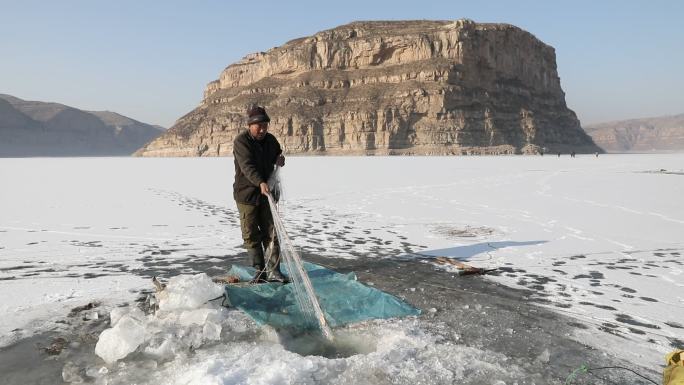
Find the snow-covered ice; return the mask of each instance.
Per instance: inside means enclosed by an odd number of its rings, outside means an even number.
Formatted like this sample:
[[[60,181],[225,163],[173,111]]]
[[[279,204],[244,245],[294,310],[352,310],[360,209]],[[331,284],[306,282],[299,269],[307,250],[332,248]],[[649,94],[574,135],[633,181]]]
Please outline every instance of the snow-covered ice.
[[[291,238],[304,254],[351,259],[360,257],[418,259],[432,264],[437,256],[457,258],[479,267],[500,269],[488,278],[508,286],[529,289],[529,300],[594,327],[577,329],[573,338],[642,365],[659,365],[663,353],[684,344],[684,203],[684,154],[660,155],[613,155],[565,157],[289,157],[282,174],[285,196],[283,216]],[[231,158],[186,159],[101,158],[35,159],[0,159],[0,312],[0,346],[44,330],[61,330],[60,321],[73,307],[97,300],[110,312],[112,330],[130,323],[116,339],[130,342],[117,346],[103,342],[107,362],[135,351],[158,360],[119,360],[117,364],[88,367],[91,378],[135,378],[154,365],[152,384],[171,377],[182,383],[343,383],[359,372],[393,375],[415,382],[428,377],[434,383],[450,383],[479,372],[507,382],[515,377],[515,366],[498,364],[505,358],[489,356],[489,351],[441,343],[440,336],[425,330],[425,320],[382,321],[353,332],[377,343],[364,354],[338,359],[299,355],[286,349],[268,330],[258,329],[245,316],[203,304],[169,300],[154,319],[135,313],[133,301],[151,287],[151,276],[187,274],[180,283],[203,272],[212,275],[227,271],[231,257],[242,252],[238,219],[232,196],[233,163]],[[207,286],[197,295],[205,300],[217,293]],[[262,373],[264,361],[275,361],[273,369]],[[179,353],[200,346],[191,357]],[[109,312],[94,310],[101,318]],[[173,330],[178,339],[168,339]],[[449,269],[436,263],[435,269]]]

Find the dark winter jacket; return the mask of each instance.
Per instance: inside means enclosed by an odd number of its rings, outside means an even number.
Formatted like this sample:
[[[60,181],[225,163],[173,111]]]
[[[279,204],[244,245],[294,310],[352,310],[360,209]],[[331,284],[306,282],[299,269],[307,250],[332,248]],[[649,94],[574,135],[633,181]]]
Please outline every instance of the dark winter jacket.
[[[274,169],[275,162],[282,151],[280,144],[272,134],[268,133],[261,142],[251,137],[248,130],[245,130],[236,137],[234,141],[233,150],[235,169],[235,181],[233,185],[234,196],[235,202],[246,204],[257,205],[261,196],[260,183],[267,182]]]

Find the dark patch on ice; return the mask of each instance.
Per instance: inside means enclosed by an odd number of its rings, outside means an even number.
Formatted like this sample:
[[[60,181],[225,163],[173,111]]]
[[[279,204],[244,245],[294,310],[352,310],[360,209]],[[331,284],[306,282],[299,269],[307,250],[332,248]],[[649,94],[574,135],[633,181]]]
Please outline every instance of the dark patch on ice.
[[[568,323],[567,321],[567,325],[574,328],[586,330],[590,327],[586,325],[578,322],[573,321],[569,321]]]
[[[156,276],[169,277],[180,274],[197,274],[203,272],[216,272],[217,275],[223,272],[227,272],[231,264],[237,261],[244,261],[249,264],[246,260],[246,253],[242,253],[235,255],[189,255],[184,258],[177,258],[169,259],[146,256],[136,259],[136,261],[141,262],[144,267],[131,269],[129,271],[141,277],[151,278]]]
[[[618,325],[607,322],[604,322],[597,328],[601,331],[621,337],[625,338],[624,337],[620,331]]]
[[[606,269],[609,270],[632,270],[636,267],[630,266],[607,266]],[[647,268],[643,267],[646,269],[649,269]]]
[[[103,247],[102,242],[97,240],[95,241],[86,241],[88,242],[73,240],[72,239],[71,244],[72,246],[83,247],[97,247],[95,248]]]
[[[0,277],[0,281],[2,281],[7,280],[7,281],[11,280],[15,280],[16,278],[15,276],[12,276],[8,277]]]
[[[22,266],[15,266],[3,268],[0,268],[0,271],[9,271],[16,270],[29,269],[39,267],[35,265],[24,265]]]
[[[101,274],[93,273],[86,273],[81,276],[85,279],[91,279],[101,277],[111,276],[111,274],[105,274],[99,273]]]
[[[596,281],[605,278],[601,272],[597,271],[591,271],[587,274],[579,274],[571,278],[574,279],[578,279],[587,278]]]
[[[631,333],[641,335],[646,335],[646,332],[642,331],[642,330],[630,327],[628,327],[628,329]]]
[[[665,324],[671,327],[680,329],[684,329],[684,325],[683,325],[680,323],[672,321],[667,321],[669,322],[665,322]]]
[[[496,275],[502,273],[500,272],[511,273],[526,273],[526,270],[521,269],[517,268],[504,266],[491,273],[492,275]],[[518,275],[513,275],[516,276]]]
[[[672,337],[669,337],[668,339],[670,343],[670,346],[675,349],[682,349],[683,346],[684,348],[684,340]]]
[[[71,309],[68,315],[68,317],[74,317],[80,314],[81,312],[91,310],[100,306],[102,304],[99,302],[91,302],[85,305],[75,307]]]
[[[605,278],[603,274],[603,273],[596,271],[590,271],[589,274],[590,275],[592,279],[600,280]]]
[[[571,259],[569,260],[574,260],[586,258],[586,256],[584,255],[574,255],[569,257]]]
[[[633,258],[622,258],[616,261],[616,262],[620,264],[624,264],[628,262],[637,262],[637,259]]]
[[[68,342],[65,338],[61,337],[55,337],[57,338],[53,338],[52,342],[49,346],[40,348],[47,354],[50,355],[57,355],[61,353],[63,351],[66,346]]]
[[[660,329],[660,327],[656,325],[646,323],[638,321],[626,314],[618,314],[615,318],[616,321],[630,325],[644,327],[652,329]]]
[[[39,243],[40,242],[31,242],[29,243],[25,244],[27,245],[35,245]]]
[[[641,299],[648,302],[659,302],[658,300],[653,298],[647,297],[638,297]]]
[[[367,354],[376,350],[372,342],[368,341],[368,345],[362,346],[357,343],[353,344],[349,343],[343,339],[341,340],[337,338],[333,341],[329,341],[319,334],[314,334],[292,335],[283,331],[278,332],[280,342],[286,350],[291,351],[303,356],[320,356],[333,359],[345,358],[360,354]]]
[[[582,305],[587,305],[606,310],[615,311],[617,311],[617,309],[611,306],[606,305],[596,304],[591,302],[581,301],[583,302],[578,302]]]
[[[633,289],[627,287],[623,287],[619,290],[629,293],[636,293],[637,291]]]

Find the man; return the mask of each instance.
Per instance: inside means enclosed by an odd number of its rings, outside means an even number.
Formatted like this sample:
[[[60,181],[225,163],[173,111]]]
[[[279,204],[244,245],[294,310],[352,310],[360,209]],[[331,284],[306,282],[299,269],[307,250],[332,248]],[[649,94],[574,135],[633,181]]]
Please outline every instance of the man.
[[[233,151],[235,167],[234,197],[239,213],[243,240],[252,264],[257,269],[253,282],[258,283],[268,281],[286,282],[280,270],[280,250],[267,197],[270,192],[268,180],[274,170],[275,164],[283,168],[285,161],[280,144],[274,136],[267,132],[270,119],[263,107],[253,106],[247,110],[247,117],[248,129],[239,134],[234,141]],[[264,250],[269,252],[265,261]]]

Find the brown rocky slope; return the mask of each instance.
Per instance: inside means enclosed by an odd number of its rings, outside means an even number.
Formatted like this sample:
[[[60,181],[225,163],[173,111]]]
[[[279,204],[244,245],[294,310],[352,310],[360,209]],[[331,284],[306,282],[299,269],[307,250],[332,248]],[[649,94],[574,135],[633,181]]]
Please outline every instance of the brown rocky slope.
[[[389,21],[355,22],[292,41],[268,51],[249,55],[224,69],[219,79],[208,84],[201,105],[180,119],[166,133],[137,152],[140,156],[218,156],[231,154],[233,138],[245,127],[244,111],[251,103],[265,105],[272,119],[271,130],[284,146],[287,153],[338,154],[473,154],[534,153],[540,150],[589,152],[600,151],[582,129],[574,112],[567,108],[557,72],[554,49],[527,32],[508,24],[481,24],[466,20],[451,21]]]
[[[678,115],[636,119],[597,124],[587,127],[587,133],[591,135],[596,144],[608,152],[661,152],[684,151],[684,114]]]

